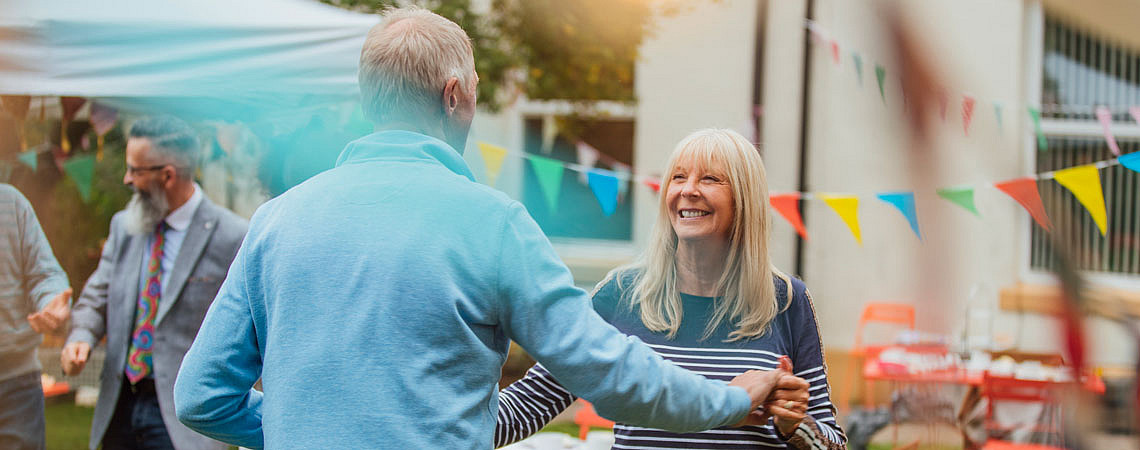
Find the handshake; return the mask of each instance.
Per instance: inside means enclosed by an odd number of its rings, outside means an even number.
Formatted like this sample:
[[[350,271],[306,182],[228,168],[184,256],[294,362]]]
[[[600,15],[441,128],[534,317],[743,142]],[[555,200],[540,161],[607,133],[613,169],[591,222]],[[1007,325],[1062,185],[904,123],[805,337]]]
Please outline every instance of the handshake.
[[[781,355],[779,368],[770,371],[750,370],[734,378],[729,384],[745,389],[751,398],[753,411],[740,422],[733,425],[737,427],[748,425],[760,426],[765,425],[770,417],[775,418],[775,424],[781,434],[789,436],[806,416],[809,396],[809,384],[803,379],[792,375],[792,365],[789,358]]]

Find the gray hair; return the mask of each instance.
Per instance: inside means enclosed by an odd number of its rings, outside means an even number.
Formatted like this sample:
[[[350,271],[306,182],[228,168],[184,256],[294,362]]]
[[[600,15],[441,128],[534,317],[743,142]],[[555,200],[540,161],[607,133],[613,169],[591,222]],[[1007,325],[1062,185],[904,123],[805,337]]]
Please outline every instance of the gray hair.
[[[428,10],[413,6],[385,10],[381,15],[381,22],[370,30],[361,53],[359,77],[363,111],[366,117],[374,123],[383,123],[403,119],[418,119],[439,113],[443,90],[450,77],[456,77],[463,89],[471,89],[475,70],[471,43],[465,31],[455,23]]]
[[[175,167],[178,176],[185,179],[191,179],[198,165],[201,153],[201,147],[199,139],[194,129],[185,122],[175,117],[167,115],[144,117],[131,126],[129,133],[129,138],[144,138],[150,141],[152,154]]]

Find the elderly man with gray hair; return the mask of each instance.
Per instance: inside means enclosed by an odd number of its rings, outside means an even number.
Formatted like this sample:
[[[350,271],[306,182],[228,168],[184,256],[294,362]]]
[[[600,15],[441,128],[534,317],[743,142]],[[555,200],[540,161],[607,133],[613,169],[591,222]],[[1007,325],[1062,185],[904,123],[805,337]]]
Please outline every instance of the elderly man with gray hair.
[[[377,131],[347,145],[334,167],[261,206],[252,219],[249,233],[185,361],[174,389],[178,416],[187,426],[216,439],[250,448],[491,448],[497,408],[497,382],[512,339],[548,368],[564,387],[593,402],[601,415],[627,423],[681,431],[706,429],[743,422],[787,373],[781,371],[744,373],[729,385],[690,373],[665,361],[637,339],[624,336],[594,313],[587,293],[575,287],[569,271],[521,204],[476,181],[461,156],[475,110],[477,78],[469,39],[458,25],[426,10],[405,8],[386,11],[363,45],[359,78],[364,108]],[[251,389],[260,378],[264,392]]]
[[[194,130],[186,123],[169,115],[138,119],[130,129],[126,149],[126,169],[123,182],[135,191],[127,207],[113,217],[99,264],[88,280],[72,312],[72,329],[61,356],[62,369],[71,376],[84,370],[93,347],[106,337],[106,356],[100,377],[101,385],[90,432],[89,448],[118,449],[220,449],[226,446],[191,431],[176,420],[173,397],[174,378],[244,236],[247,221],[210,201],[194,181],[201,146]]]

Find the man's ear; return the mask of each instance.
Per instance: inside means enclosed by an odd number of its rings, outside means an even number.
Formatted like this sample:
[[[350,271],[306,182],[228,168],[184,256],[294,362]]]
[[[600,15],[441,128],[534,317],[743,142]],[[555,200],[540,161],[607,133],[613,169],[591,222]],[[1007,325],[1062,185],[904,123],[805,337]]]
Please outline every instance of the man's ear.
[[[173,187],[177,177],[177,173],[175,168],[171,165],[167,165],[161,169],[162,172],[166,177],[162,184],[167,190]]]
[[[456,77],[450,77],[445,85],[443,92],[443,110],[446,116],[452,115],[458,106],[460,101],[458,89],[460,89],[459,79]]]

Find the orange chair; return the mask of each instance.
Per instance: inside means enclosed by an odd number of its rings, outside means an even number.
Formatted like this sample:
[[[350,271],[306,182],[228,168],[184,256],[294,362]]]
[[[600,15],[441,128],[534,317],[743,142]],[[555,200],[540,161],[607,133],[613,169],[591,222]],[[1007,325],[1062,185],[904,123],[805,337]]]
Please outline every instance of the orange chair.
[[[580,440],[586,440],[588,432],[592,426],[597,427],[604,427],[611,428],[614,426],[614,422],[597,415],[593,406],[587,401],[583,399],[577,400],[582,403],[582,407],[577,411],[574,417],[574,422],[579,425],[579,436]]]
[[[1046,405],[1046,423],[1033,426],[1034,431],[1049,433],[1056,436],[1058,441],[1064,442],[1063,429],[1059,415],[1061,403],[1058,397],[1058,390],[1064,388],[1062,383],[1046,381],[1023,380],[1012,378],[991,376],[988,372],[983,376],[982,395],[988,400],[985,422],[987,433],[991,431],[1006,431],[1011,428],[998,423],[993,417],[995,404],[1002,401],[1030,402]],[[1037,444],[1023,444],[993,439],[988,439],[982,450],[1060,450],[1062,448]]]
[[[865,305],[856,329],[855,343],[851,353],[852,357],[850,368],[844,380],[844,394],[840,401],[840,410],[847,411],[853,391],[854,378],[863,371],[857,360],[867,355],[867,348],[862,340],[866,324],[873,322],[902,325],[911,330],[915,329],[915,310],[913,306],[908,304],[873,302]],[[872,382],[865,379],[865,386],[864,403],[867,408],[873,407]]]

